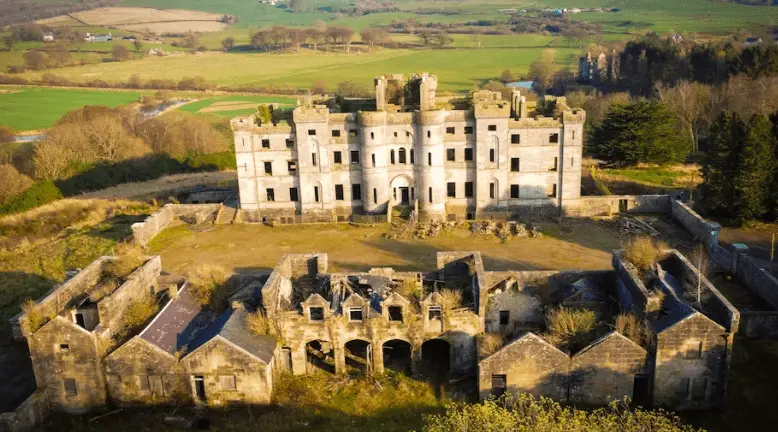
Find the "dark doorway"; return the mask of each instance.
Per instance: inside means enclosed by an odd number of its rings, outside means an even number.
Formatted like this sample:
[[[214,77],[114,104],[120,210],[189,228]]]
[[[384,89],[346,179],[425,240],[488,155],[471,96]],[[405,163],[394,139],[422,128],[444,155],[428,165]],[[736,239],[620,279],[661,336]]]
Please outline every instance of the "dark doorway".
[[[401,200],[400,204],[403,205],[409,205],[410,203],[410,198],[409,187],[400,187],[401,196]]]
[[[372,372],[372,348],[369,342],[357,339],[350,341],[345,344],[345,361],[348,372],[367,373]]]
[[[335,365],[334,350],[329,342],[317,340],[306,343],[306,372],[310,373],[317,369],[334,374],[336,372]]]
[[[634,379],[633,396],[633,405],[648,408],[650,405],[650,376],[647,374],[637,374]]]
[[[76,324],[81,327],[84,328],[86,328],[84,316],[82,313],[76,313],[75,316]]]
[[[492,385],[491,395],[497,398],[501,397],[506,392],[507,386],[507,379],[506,375],[492,375],[491,381]]]
[[[421,348],[422,372],[429,377],[444,377],[450,370],[450,346],[448,342],[442,339],[432,339],[423,343]]]
[[[619,211],[620,213],[624,213],[627,212],[628,208],[628,200],[626,199],[620,199],[619,202]]]
[[[383,360],[384,368],[397,372],[403,373],[407,375],[411,374],[411,353],[412,351],[411,344],[405,341],[396,339],[387,341],[383,345]]]
[[[196,396],[199,401],[206,402],[206,393],[204,381],[204,376],[195,376],[194,378],[195,390]]]

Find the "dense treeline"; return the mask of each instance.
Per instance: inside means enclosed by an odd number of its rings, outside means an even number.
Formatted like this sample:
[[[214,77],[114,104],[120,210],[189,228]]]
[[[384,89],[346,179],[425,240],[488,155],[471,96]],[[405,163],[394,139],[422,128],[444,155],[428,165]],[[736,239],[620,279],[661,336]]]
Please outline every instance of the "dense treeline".
[[[703,164],[703,197],[706,208],[713,213],[743,222],[753,219],[774,218],[778,217],[778,112],[770,116],[761,113],[755,115],[747,122],[737,113],[722,113],[712,125],[709,138],[710,146]]]
[[[144,181],[168,174],[192,171],[235,168],[234,155],[230,152],[226,130],[217,130],[207,119],[186,113],[178,113],[147,119],[142,114],[128,107],[112,108],[88,106],[68,113],[47,132],[46,139],[27,149],[15,149],[8,146],[0,156],[0,182],[5,186],[0,196],[0,214],[22,211],[62,197],[130,182]],[[4,128],[1,136],[9,136],[10,132]]]

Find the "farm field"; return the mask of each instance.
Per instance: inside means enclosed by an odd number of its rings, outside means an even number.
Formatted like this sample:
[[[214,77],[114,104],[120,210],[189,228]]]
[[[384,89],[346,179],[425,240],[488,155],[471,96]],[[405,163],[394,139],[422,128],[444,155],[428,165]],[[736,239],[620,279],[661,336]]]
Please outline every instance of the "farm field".
[[[192,113],[205,114],[210,114],[227,117],[244,114],[250,114],[256,112],[256,106],[260,103],[278,103],[283,108],[293,108],[296,104],[296,98],[291,98],[264,96],[232,95],[230,96],[220,96],[203,98],[180,107],[179,110]]]
[[[193,31],[202,32],[218,31],[223,29],[228,25],[218,21],[222,14],[188,10],[163,10],[148,8],[107,7],[94,9],[71,14],[72,17],[81,22],[89,25],[108,26],[131,31],[146,31],[154,33],[181,32]]]
[[[507,20],[507,16],[499,13],[497,9],[548,8],[620,8],[621,12],[596,12],[572,14],[570,19],[602,23],[606,31],[622,33],[626,31],[640,33],[650,30],[665,32],[671,31],[717,33],[730,32],[760,24],[769,24],[778,18],[778,8],[766,6],[753,6],[708,0],[656,0],[650,1],[628,0],[524,0],[517,2],[502,0],[450,0],[445,2],[400,0],[394,2],[401,11],[396,12],[368,14],[360,17],[337,16],[334,12],[321,11],[316,8],[329,6],[336,10],[354,2],[343,0],[325,0],[321,1],[303,0],[303,5],[310,11],[290,13],[283,8],[240,0],[221,0],[217,2],[209,0],[123,0],[122,5],[196,10],[237,15],[241,19],[236,26],[246,28],[278,24],[300,26],[312,25],[319,19],[329,24],[347,26],[358,29],[375,24],[390,24],[393,19],[402,21],[414,16],[421,22],[464,22],[476,20]],[[428,13],[444,9],[448,12],[459,12],[454,15]],[[423,16],[414,15],[417,10],[427,10]]]
[[[40,88],[3,88],[4,92],[0,93],[0,124],[12,127],[15,131],[36,130],[50,127],[68,111],[79,108],[85,105],[101,105],[113,107],[130,103],[138,100],[140,93],[136,91],[107,91],[72,89]]]
[[[299,87],[308,87],[319,81],[323,81],[332,89],[341,81],[355,81],[369,84],[373,77],[387,73],[406,73],[428,71],[439,76],[439,89],[446,91],[468,91],[481,81],[497,78],[505,68],[519,74],[527,72],[530,64],[541,56],[544,48],[515,48],[509,49],[483,48],[479,49],[405,50],[401,49],[393,50],[387,49],[375,50],[372,54],[318,53],[311,52],[268,54],[230,54],[211,52],[194,55],[163,57],[150,57],[130,62],[79,66],[57,69],[56,74],[75,81],[84,81],[97,78],[110,82],[125,82],[134,74],[143,79],[168,79],[179,80],[183,77],[201,76],[213,84]],[[570,64],[581,51],[577,48],[555,48],[557,66],[561,68]],[[21,76],[30,79],[40,79],[44,72],[27,72]]]

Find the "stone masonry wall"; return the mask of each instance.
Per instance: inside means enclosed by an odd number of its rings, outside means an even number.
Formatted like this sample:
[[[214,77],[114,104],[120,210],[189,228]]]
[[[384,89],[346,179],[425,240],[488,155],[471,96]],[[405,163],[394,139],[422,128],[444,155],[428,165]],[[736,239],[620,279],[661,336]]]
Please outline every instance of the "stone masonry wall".
[[[143,265],[128,276],[127,280],[110,295],[98,302],[98,311],[100,324],[103,329],[109,329],[114,333],[118,331],[122,325],[124,313],[131,304],[146,295],[153,294],[156,292],[156,278],[161,274],[161,257],[155,256],[145,262]]]
[[[50,415],[51,409],[48,397],[45,391],[37,390],[23,402],[12,412],[8,412],[0,414],[0,430],[10,432],[23,432],[32,430]]]

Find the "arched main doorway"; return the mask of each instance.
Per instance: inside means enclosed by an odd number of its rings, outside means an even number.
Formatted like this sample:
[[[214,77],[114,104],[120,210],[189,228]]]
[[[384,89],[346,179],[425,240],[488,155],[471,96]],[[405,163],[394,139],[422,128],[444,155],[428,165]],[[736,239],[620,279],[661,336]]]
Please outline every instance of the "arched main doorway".
[[[392,371],[404,373],[408,376],[411,372],[411,361],[412,348],[410,343],[406,341],[397,339],[393,339],[385,342],[382,348],[384,368]]]
[[[372,347],[370,343],[363,340],[356,339],[350,341],[345,344],[345,361],[348,371],[354,371],[364,373],[372,372]]]
[[[335,366],[335,355],[333,346],[330,342],[321,340],[314,340],[306,343],[306,372],[309,373],[320,370],[335,374],[336,371]]]
[[[430,339],[422,344],[421,349],[421,369],[424,374],[431,377],[441,377],[447,375],[450,370],[450,344],[446,341],[442,339]]]
[[[407,175],[397,175],[390,183],[391,191],[395,204],[405,206],[410,205],[415,196],[415,192],[413,182]]]

